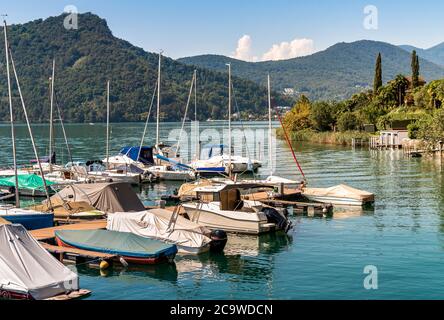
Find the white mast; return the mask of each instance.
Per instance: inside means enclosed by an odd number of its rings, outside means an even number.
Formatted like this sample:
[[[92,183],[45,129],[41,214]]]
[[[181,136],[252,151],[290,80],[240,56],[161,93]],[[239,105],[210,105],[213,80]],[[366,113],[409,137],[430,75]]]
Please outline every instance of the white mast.
[[[232,172],[231,165],[232,167],[231,150],[232,146],[231,127],[231,99],[231,64],[227,64],[229,71],[229,92],[228,111],[229,131],[228,137],[229,141],[229,147],[228,145],[229,151],[229,166],[228,168],[229,172],[229,176],[231,179]]]
[[[4,28],[5,44],[6,66],[7,73],[8,91],[9,98],[10,116],[11,132],[12,142],[13,156],[13,160],[15,179],[15,191],[16,207],[19,208],[20,206],[19,192],[19,188],[17,170],[16,148],[15,141],[14,117],[13,115],[12,94],[10,77],[9,60],[9,48],[7,36],[7,24],[5,19],[4,22]]]
[[[156,148],[158,151],[159,153],[159,142],[160,144],[159,137],[159,131],[160,111],[160,95],[161,75],[161,62],[162,52],[163,51],[159,52],[158,72],[158,79],[157,98],[157,113],[156,132]]]
[[[50,126],[49,147],[49,171],[52,172],[52,160],[53,148],[52,150],[53,144],[53,113],[54,95],[54,91],[55,71],[55,59],[53,59],[53,67],[51,81],[51,88],[50,109]]]
[[[106,139],[106,166],[108,170],[109,168],[109,127],[110,109],[110,81],[107,81],[107,120]]]
[[[268,96],[269,116],[269,135],[268,140],[269,138],[268,144],[269,160],[270,172],[270,176],[273,176],[273,164],[272,145],[272,115],[271,96],[271,89],[270,78],[270,74],[268,74]]]

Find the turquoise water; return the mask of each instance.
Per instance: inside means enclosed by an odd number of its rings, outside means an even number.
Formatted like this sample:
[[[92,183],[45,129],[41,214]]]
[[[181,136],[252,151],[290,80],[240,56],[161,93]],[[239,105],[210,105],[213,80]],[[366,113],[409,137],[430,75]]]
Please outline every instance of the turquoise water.
[[[376,193],[375,208],[368,210],[336,210],[332,219],[292,217],[295,226],[290,235],[277,234],[258,237],[244,236],[231,236],[225,254],[194,257],[177,257],[175,265],[112,270],[101,276],[100,271],[82,266],[76,268],[81,277],[81,286],[93,290],[92,299],[414,299],[438,299],[444,296],[444,275],[442,266],[444,261],[443,166],[438,158],[408,159],[399,151],[370,152],[366,149],[354,149],[334,146],[295,144],[297,154],[311,186],[328,186],[343,183]],[[104,154],[104,125],[69,125],[67,129],[75,159],[101,158]],[[139,144],[143,124],[113,124],[112,144],[114,154],[125,144]],[[293,178],[300,178],[290,152],[283,142],[277,141],[277,175]],[[178,183],[163,183],[138,189],[142,200],[154,200],[178,187]],[[9,127],[0,125],[1,163],[6,166],[10,158]],[[365,290],[363,283],[366,276],[363,272],[366,265],[374,265],[378,271],[378,290]],[[26,140],[25,128],[21,127],[17,130],[19,156],[24,159],[34,158]],[[47,127],[36,126],[36,135],[42,154],[47,152]],[[170,128],[177,128],[180,124],[165,124],[161,133],[165,142]],[[223,123],[204,123],[203,128],[222,129]],[[263,128],[266,123],[244,123],[248,128]],[[154,129],[150,126],[149,137],[154,136]],[[147,138],[147,144],[153,143],[153,139]],[[265,169],[259,173],[268,174]]]

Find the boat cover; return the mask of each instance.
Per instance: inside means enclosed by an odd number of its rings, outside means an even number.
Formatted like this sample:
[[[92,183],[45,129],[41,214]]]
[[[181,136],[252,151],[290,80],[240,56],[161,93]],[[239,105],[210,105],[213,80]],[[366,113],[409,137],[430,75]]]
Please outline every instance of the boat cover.
[[[353,188],[347,185],[341,184],[342,185],[335,186],[328,188],[303,188],[303,195],[314,196],[322,196],[342,198],[347,198],[365,201],[374,201],[374,194],[369,192]]]
[[[157,257],[163,254],[168,255],[177,253],[177,247],[172,244],[167,244],[157,240],[145,238],[132,233],[120,232],[105,230],[57,230],[54,235],[64,243],[73,247],[81,249],[94,251],[122,256],[140,258],[148,258]]]
[[[164,209],[154,209],[140,212],[126,213],[117,213],[108,215],[107,229],[122,232],[129,232],[144,237],[156,239],[173,243],[182,246],[193,248],[200,248],[205,246],[211,242],[210,238],[205,235],[210,235],[210,230],[191,221],[181,216],[177,217],[176,223],[169,228],[171,218],[173,214],[172,212]]]
[[[19,189],[26,189],[43,191],[44,193],[44,185],[42,177],[39,176],[34,174],[28,174],[26,175],[18,175],[18,179]],[[0,180],[0,186],[15,187],[15,176],[10,176],[12,177],[2,178]],[[47,187],[48,186],[53,185],[56,183],[46,180]]]
[[[37,300],[49,298],[72,291],[79,290],[79,279],[77,275],[61,263],[50,254],[20,225],[0,225],[0,290],[11,291],[30,295]]]
[[[138,212],[146,209],[129,183],[119,182],[112,183],[77,184],[75,184],[68,186],[50,198],[56,201],[62,199],[68,202],[86,202],[95,208],[106,213],[123,212]]]
[[[120,154],[125,155],[134,161],[138,161],[142,163],[147,165],[151,165],[154,164],[153,153],[153,148],[149,147],[125,147],[120,150]]]

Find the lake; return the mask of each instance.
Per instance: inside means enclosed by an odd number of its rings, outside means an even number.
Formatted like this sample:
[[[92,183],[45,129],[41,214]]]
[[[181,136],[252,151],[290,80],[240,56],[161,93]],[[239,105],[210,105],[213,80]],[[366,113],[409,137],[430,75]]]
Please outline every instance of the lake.
[[[294,229],[288,234],[273,234],[261,236],[230,236],[225,255],[208,254],[198,257],[177,257],[174,265],[131,268],[126,270],[118,268],[105,272],[81,266],[75,268],[80,275],[81,287],[93,290],[92,299],[415,299],[441,299],[444,293],[444,275],[442,266],[444,261],[443,165],[438,158],[409,159],[403,156],[402,151],[370,151],[366,148],[353,149],[344,147],[295,143],[294,147],[310,186],[325,187],[343,183],[375,193],[376,201],[374,208],[365,210],[335,210],[332,218],[293,217]],[[79,160],[102,159],[105,154],[105,125],[69,124],[67,132],[74,158]],[[112,124],[111,155],[126,145],[139,145],[144,124]],[[278,140],[276,144],[276,175],[294,179],[301,179],[286,143]],[[168,182],[143,187],[137,190],[143,200],[155,200],[179,187],[178,183]],[[34,158],[25,127],[20,125],[17,129],[17,147],[20,164]],[[11,165],[10,132],[8,125],[0,125],[0,158],[2,166]],[[48,126],[36,125],[34,131],[41,155],[46,154],[48,149]],[[376,291],[364,288],[365,266],[377,267],[378,282]],[[62,162],[69,161],[60,130],[56,129],[58,158]],[[176,123],[162,124],[161,140],[165,142],[171,129],[181,127]],[[201,129],[222,130],[227,124],[223,122],[201,123]],[[254,129],[266,128],[267,122],[245,122],[243,127]],[[151,123],[145,145],[154,144],[155,129]],[[259,170],[259,175],[268,176],[268,168]],[[242,128],[237,122],[235,128]]]

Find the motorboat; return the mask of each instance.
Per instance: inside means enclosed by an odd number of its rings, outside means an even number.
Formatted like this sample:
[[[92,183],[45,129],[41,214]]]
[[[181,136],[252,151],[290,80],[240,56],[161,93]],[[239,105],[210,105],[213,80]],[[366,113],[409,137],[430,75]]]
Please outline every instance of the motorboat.
[[[69,247],[108,254],[115,255],[117,259],[123,258],[127,263],[140,264],[156,264],[164,262],[172,262],[177,252],[177,247],[173,244],[168,244],[164,242],[139,236],[133,233],[104,230],[56,230],[55,235],[56,241],[59,246],[65,247]]]
[[[250,200],[242,200],[242,190],[258,187],[256,185],[218,184],[212,184],[194,189],[198,200],[194,200],[182,204],[190,220],[214,230],[215,229],[222,229],[228,232],[251,234],[258,234],[280,230],[287,232],[292,228],[292,224],[288,219],[285,213],[264,204],[258,201]]]
[[[47,251],[30,235],[22,225],[14,224],[4,224],[0,226],[0,299],[25,300],[67,300],[73,297],[78,298],[84,297],[92,293],[88,290],[81,290],[79,287],[79,276],[72,271],[56,259]]]
[[[346,185],[342,184],[328,188],[312,188],[304,187],[302,190],[302,195],[311,201],[331,204],[335,205],[358,206],[363,206],[369,204],[373,204],[375,200],[374,194],[369,192],[353,188]]]

